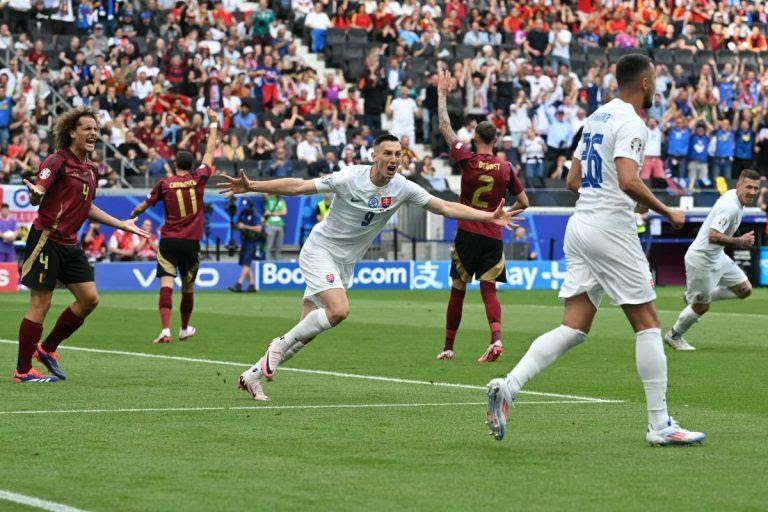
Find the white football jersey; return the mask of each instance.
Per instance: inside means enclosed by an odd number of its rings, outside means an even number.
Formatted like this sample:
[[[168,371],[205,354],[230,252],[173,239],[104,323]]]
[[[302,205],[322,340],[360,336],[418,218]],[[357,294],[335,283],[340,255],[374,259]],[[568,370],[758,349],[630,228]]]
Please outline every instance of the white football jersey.
[[[313,243],[328,250],[338,262],[352,263],[360,259],[383,229],[396,210],[408,203],[423,207],[434,197],[424,189],[397,173],[386,186],[378,187],[370,180],[371,166],[363,165],[355,165],[314,180],[318,192],[334,192],[334,196],[328,214],[324,220],[314,226],[306,243]]]
[[[733,236],[741,223],[744,207],[739,200],[735,188],[723,194],[716,202],[701,227],[696,238],[687,251],[685,259],[688,264],[699,268],[715,267],[719,264],[721,255],[725,251],[723,246],[709,242],[709,230],[713,229],[728,236]]]
[[[583,222],[603,229],[636,232],[634,210],[635,202],[620,189],[615,162],[616,157],[624,157],[636,161],[638,165],[638,174],[641,167],[648,133],[647,127],[631,105],[617,98],[597,109],[586,121],[581,140],[573,156],[581,161],[582,181],[574,215]]]

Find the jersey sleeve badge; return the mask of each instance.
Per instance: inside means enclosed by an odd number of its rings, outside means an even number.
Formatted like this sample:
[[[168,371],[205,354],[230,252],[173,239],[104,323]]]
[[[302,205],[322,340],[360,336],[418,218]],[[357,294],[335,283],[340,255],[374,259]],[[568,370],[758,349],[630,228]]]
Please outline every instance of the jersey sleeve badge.
[[[48,179],[51,175],[51,171],[49,168],[45,168],[41,170],[39,174],[39,179],[44,180]]]
[[[630,150],[636,154],[640,154],[643,148],[643,143],[641,139],[637,137],[636,137],[631,140],[630,145]]]

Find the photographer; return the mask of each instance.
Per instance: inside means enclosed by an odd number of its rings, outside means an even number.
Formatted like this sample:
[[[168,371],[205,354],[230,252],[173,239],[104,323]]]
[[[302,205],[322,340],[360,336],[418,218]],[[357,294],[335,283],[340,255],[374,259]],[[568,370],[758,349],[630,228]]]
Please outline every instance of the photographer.
[[[249,285],[247,292],[256,292],[253,275],[250,269],[251,264],[256,257],[262,238],[261,216],[255,209],[252,200],[244,197],[241,201],[241,210],[237,220],[236,226],[240,233],[241,243],[239,258],[239,263],[241,266],[241,273],[236,284],[228,288],[230,291],[239,293],[243,291],[243,282],[248,279]]]

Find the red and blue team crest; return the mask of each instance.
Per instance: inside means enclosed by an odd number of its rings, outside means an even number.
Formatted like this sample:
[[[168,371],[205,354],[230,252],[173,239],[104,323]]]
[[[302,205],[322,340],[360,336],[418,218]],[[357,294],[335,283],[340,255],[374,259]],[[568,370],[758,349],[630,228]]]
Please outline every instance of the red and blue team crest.
[[[381,197],[380,203],[382,208],[388,208],[392,203],[392,198],[391,196],[387,196],[385,197]]]
[[[326,273],[325,279],[328,283],[332,283],[335,281],[335,277],[333,273],[328,273],[327,275]]]

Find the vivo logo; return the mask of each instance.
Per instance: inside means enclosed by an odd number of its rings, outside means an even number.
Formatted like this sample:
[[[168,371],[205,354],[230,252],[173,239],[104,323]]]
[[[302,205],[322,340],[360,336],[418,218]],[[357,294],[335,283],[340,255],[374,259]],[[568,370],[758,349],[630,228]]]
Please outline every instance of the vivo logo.
[[[217,286],[219,282],[219,272],[213,268],[199,268],[197,275],[195,285],[201,288],[212,288]],[[145,277],[139,269],[134,268],[132,272],[134,276],[142,288],[149,288],[154,280],[156,279],[156,269],[151,270],[147,276]],[[174,282],[179,288],[183,285],[180,277],[175,277]]]

